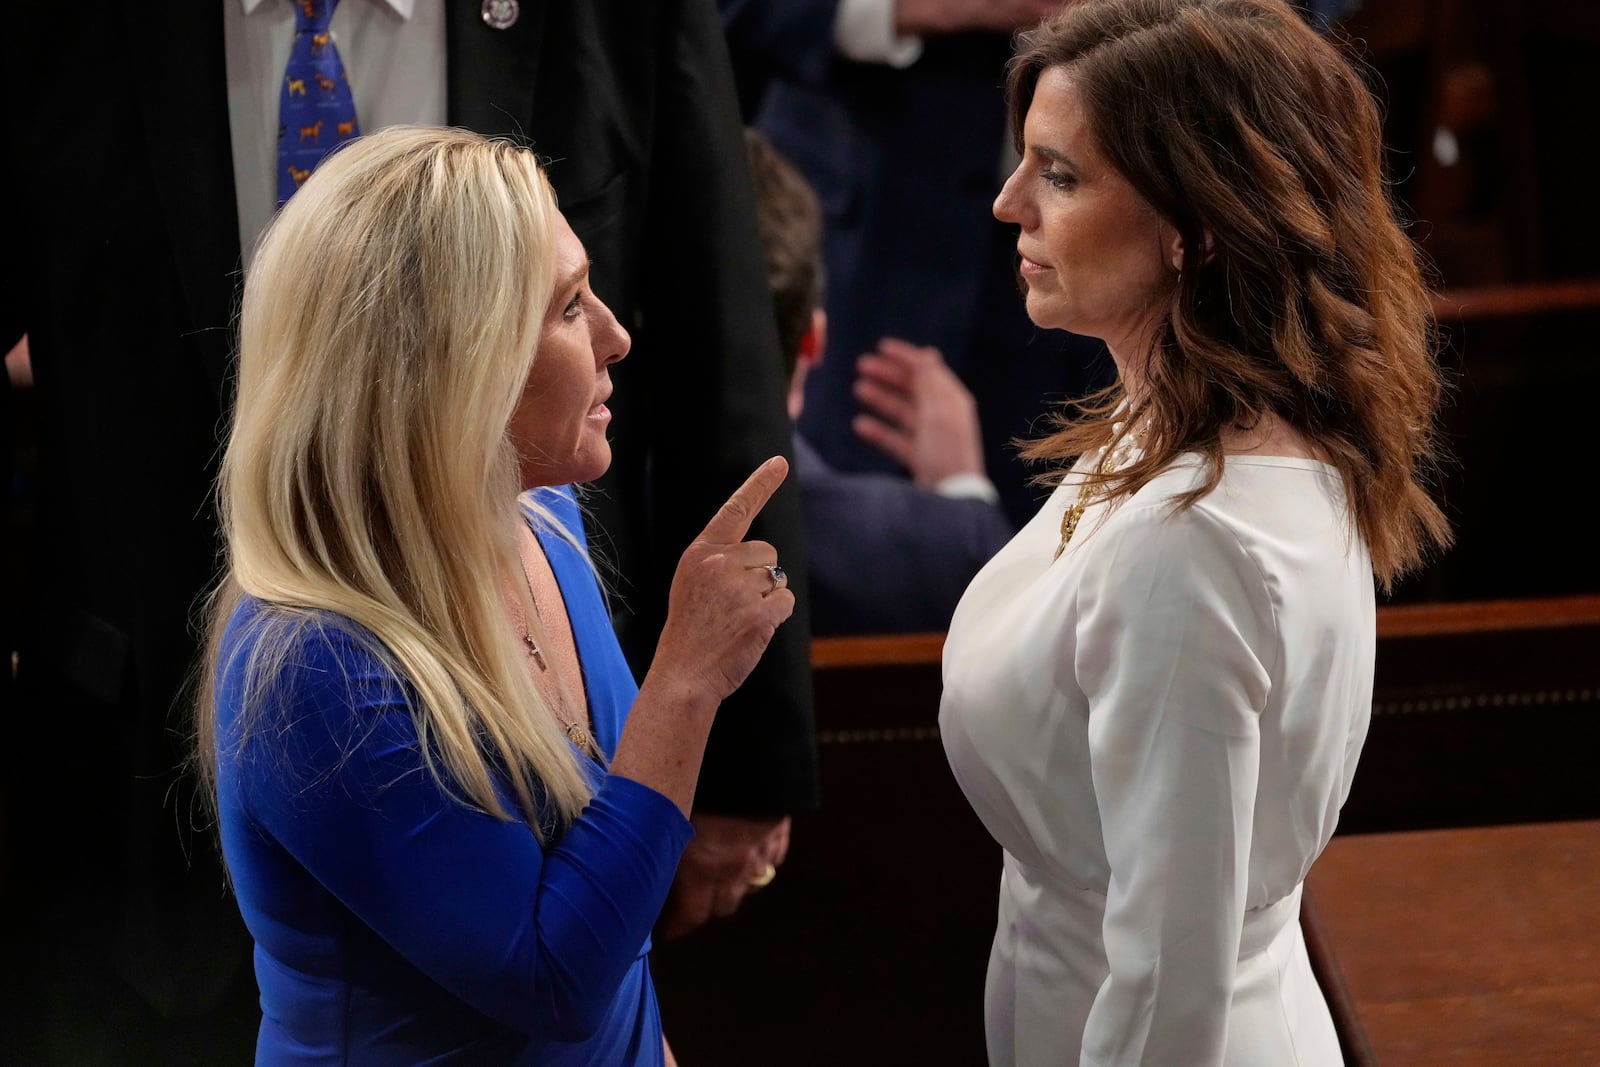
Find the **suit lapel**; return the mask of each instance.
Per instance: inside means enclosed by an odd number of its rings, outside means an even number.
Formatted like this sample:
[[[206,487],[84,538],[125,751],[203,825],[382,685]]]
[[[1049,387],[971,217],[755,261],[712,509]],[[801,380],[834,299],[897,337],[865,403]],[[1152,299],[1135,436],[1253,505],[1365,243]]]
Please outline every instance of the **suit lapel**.
[[[479,0],[449,0],[446,11],[448,122],[491,136],[510,136],[526,141],[530,133],[525,127],[533,112],[548,0],[522,0],[519,17],[510,28],[495,30],[483,22]]]

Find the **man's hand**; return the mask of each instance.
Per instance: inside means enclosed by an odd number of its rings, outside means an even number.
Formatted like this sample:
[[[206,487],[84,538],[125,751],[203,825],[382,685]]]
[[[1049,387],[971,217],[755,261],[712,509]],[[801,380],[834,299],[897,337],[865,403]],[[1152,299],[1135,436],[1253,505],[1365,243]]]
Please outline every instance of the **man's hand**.
[[[1018,29],[1030,27],[1066,6],[1066,0],[894,0],[896,32],[901,36],[938,34],[974,30],[985,30],[1008,33]]]
[[[933,490],[944,480],[958,474],[985,474],[976,402],[958,377],[949,369],[937,348],[917,346],[895,338],[884,338],[875,352],[859,357],[854,394],[870,413],[857,416],[852,424],[856,435],[905,465],[916,485]]]
[[[690,818],[697,832],[682,856],[669,897],[656,929],[658,937],[669,940],[680,937],[703,925],[710,917],[732,915],[748,892],[769,882],[787,855],[791,818],[747,818],[696,813]]]

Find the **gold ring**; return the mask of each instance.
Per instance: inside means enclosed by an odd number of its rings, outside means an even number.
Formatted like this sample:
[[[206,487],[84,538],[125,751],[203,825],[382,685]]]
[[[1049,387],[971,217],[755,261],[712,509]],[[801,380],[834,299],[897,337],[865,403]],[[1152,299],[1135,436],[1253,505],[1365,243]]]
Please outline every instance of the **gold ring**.
[[[759,888],[764,887],[769,884],[775,879],[776,873],[776,867],[769,862],[760,872],[749,880],[749,886],[753,888]]]

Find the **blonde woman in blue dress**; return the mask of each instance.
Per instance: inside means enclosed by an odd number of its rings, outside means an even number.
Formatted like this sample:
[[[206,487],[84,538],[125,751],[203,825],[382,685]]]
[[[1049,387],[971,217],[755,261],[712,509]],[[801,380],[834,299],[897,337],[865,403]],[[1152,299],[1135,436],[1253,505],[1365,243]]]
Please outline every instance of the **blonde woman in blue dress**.
[[[954,615],[945,649],[941,732],[955,777],[1004,852],[997,930],[985,985],[989,1062],[999,1065],[1335,1067],[1340,1048],[1298,928],[1302,880],[1334,831],[1368,729],[1375,644],[1375,593],[1450,539],[1446,521],[1427,491],[1440,386],[1418,260],[1385,195],[1378,110],[1352,65],[1280,0],[1084,0],[1022,37],[1007,80],[1021,161],[994,205],[998,217],[1019,227],[1020,277],[1036,324],[1104,338],[1119,370],[1118,384],[1026,450],[1062,473],[1041,513],[975,577]]]
[[[395,126],[353,141],[325,161],[275,218],[245,280],[237,397],[219,489],[227,571],[210,604],[208,657],[197,716],[197,747],[235,897],[252,936],[262,1015],[255,1062],[264,1065],[492,1064],[549,1067],[674,1067],[650,971],[651,934],[693,830],[689,821],[704,745],[719,704],[746,678],[795,603],[773,546],[745,535],[788,469],[781,457],[764,462],[684,550],[672,582],[669,610],[650,669],[637,685],[621,653],[570,486],[599,478],[611,462],[611,367],[628,353],[631,337],[590,285],[591,264],[532,151],[459,129]]]

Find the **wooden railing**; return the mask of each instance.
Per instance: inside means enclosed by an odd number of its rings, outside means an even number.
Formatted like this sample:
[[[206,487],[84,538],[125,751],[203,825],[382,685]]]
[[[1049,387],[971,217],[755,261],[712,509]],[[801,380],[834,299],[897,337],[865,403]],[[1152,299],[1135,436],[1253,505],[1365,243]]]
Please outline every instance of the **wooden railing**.
[[[1376,610],[1378,639],[1589,626],[1600,625],[1600,594],[1567,597],[1458,603],[1431,603],[1381,606]],[[813,669],[824,670],[845,667],[938,664],[945,638],[942,632],[817,638],[812,642]]]
[[[1435,318],[1444,325],[1494,318],[1532,317],[1564,312],[1600,309],[1600,279],[1575,279],[1440,290],[1433,294],[1432,305]]]
[[[1600,626],[1600,595],[1580,595],[1567,597],[1436,604],[1429,603],[1380,607],[1377,612],[1377,631],[1379,638],[1438,637],[1469,633],[1492,633],[1538,629],[1558,629]]]
[[[935,664],[939,662],[944,640],[943,633],[924,633],[846,637],[827,637],[814,639],[812,645],[812,663],[814,671],[844,667],[879,666],[898,666],[920,664]]]
[[[1341,819],[1341,832],[1413,829],[1600,816],[1600,787],[1591,787],[1590,754],[1600,750],[1600,595],[1517,600],[1382,606],[1377,613],[1378,646],[1373,720],[1356,783]],[[812,645],[819,737],[824,745],[936,742],[942,633],[817,639]]]

